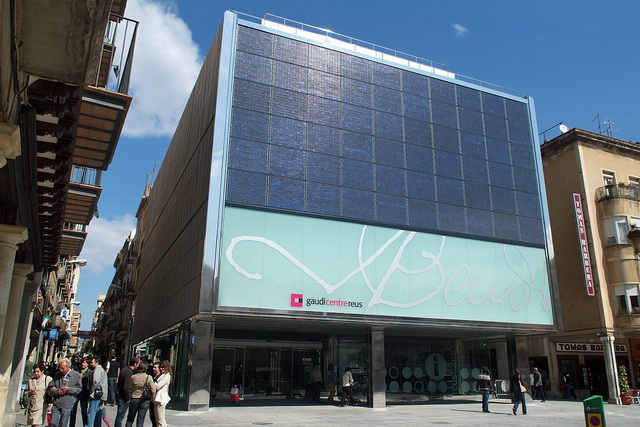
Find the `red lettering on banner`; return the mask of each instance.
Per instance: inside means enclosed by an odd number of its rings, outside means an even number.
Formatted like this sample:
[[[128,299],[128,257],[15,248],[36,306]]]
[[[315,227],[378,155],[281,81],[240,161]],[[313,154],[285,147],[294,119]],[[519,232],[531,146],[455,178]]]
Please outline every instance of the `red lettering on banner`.
[[[596,295],[593,281],[589,251],[583,214],[583,211],[581,203],[581,198],[579,194],[573,193],[574,210],[575,210],[578,235],[581,248],[581,255],[587,295],[592,296]]]

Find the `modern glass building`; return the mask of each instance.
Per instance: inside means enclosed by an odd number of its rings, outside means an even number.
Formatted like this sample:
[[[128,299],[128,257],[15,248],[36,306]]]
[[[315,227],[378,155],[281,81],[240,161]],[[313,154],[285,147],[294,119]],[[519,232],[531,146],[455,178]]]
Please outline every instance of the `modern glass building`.
[[[387,399],[421,399],[476,392],[475,380],[482,365],[489,366],[495,379],[507,379],[513,367],[528,368],[525,336],[555,331],[551,259],[534,110],[532,99],[456,75],[426,61],[290,21],[271,18],[261,20],[227,11],[152,190],[146,212],[133,337],[139,351],[171,358],[178,366],[174,395],[186,397],[190,410],[208,406],[211,398],[223,398],[230,390],[235,365],[242,361],[246,397],[295,398],[306,396],[311,365],[353,367],[361,395],[374,407],[384,406]]]

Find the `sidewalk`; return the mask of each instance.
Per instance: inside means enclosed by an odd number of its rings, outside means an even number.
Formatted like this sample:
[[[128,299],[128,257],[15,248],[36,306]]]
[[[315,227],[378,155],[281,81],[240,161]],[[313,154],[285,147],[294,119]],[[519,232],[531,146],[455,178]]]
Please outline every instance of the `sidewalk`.
[[[527,403],[528,414],[524,416],[519,412],[517,416],[512,415],[512,406],[509,399],[492,399],[490,403],[491,413],[482,413],[479,395],[477,399],[451,399],[435,402],[412,404],[393,404],[382,410],[375,410],[365,407],[346,407],[342,408],[324,403],[318,404],[311,404],[305,401],[264,401],[242,402],[238,407],[222,402],[206,411],[194,412],[167,410],[167,421],[169,426],[242,426],[261,425],[284,426],[311,426],[342,425],[365,426],[383,425],[398,426],[435,424],[459,426],[488,426],[505,425],[517,422],[517,426],[560,426],[565,427],[585,425],[582,402],[572,401],[552,401]],[[640,418],[640,405],[623,406],[605,404],[605,416],[607,424],[611,426],[637,426]],[[116,412],[115,407],[107,407],[107,416],[112,425]],[[18,426],[24,426],[27,417],[21,416],[18,420]],[[145,426],[152,426],[147,416]]]

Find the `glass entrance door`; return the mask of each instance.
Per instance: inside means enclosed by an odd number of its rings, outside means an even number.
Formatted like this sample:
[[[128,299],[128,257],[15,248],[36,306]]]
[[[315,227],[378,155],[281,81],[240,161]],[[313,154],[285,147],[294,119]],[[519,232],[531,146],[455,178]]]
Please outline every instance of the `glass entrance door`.
[[[293,397],[307,397],[312,396],[312,390],[311,371],[315,363],[319,363],[320,359],[320,350],[308,349],[293,349],[292,372]]]
[[[270,345],[252,345],[248,342],[241,347],[214,348],[212,366],[211,397],[215,399],[227,396],[232,386],[235,367],[238,362],[243,362],[243,381],[245,398],[299,398],[308,396],[308,392],[311,380],[310,374],[314,363],[318,363],[321,359],[321,349],[294,349],[274,343]]]
[[[211,397],[214,398],[218,397],[219,399],[225,393],[229,393],[231,389],[236,362],[244,360],[244,349],[240,348],[215,348],[213,354],[213,358],[211,382]]]

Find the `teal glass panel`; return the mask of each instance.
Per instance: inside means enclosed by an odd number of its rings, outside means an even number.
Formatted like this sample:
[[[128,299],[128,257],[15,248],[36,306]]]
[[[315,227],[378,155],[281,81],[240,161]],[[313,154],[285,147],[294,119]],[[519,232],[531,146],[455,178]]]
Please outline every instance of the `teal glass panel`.
[[[332,220],[230,207],[225,207],[218,303],[219,307],[237,307],[284,311],[289,313],[314,312],[333,314],[392,316],[426,319],[459,320],[516,324],[553,325],[553,319],[545,249],[422,233]]]

